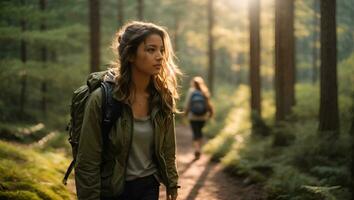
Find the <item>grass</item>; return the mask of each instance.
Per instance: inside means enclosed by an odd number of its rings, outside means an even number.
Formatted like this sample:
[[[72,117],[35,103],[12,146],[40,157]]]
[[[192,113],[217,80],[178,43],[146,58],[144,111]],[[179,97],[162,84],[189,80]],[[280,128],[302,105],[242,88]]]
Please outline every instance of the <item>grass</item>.
[[[210,140],[204,147],[204,151],[208,153],[212,153],[212,158],[215,160],[220,160],[231,148],[235,141],[243,140],[242,136],[236,136],[235,134],[243,133],[248,131],[250,127],[250,123],[245,123],[241,120],[244,118],[247,118],[247,110],[244,105],[247,101],[247,86],[241,85],[236,93],[229,97],[229,101],[234,105],[227,113],[220,111],[226,115],[223,120],[225,125],[218,133],[217,136]]]
[[[57,200],[66,199],[71,199],[72,195],[61,182],[64,172],[70,161],[65,157],[63,153],[53,152],[50,151],[46,152],[34,149],[24,145],[16,146],[8,142],[0,141],[0,199],[12,199],[16,200],[25,199],[31,200],[36,199]]]

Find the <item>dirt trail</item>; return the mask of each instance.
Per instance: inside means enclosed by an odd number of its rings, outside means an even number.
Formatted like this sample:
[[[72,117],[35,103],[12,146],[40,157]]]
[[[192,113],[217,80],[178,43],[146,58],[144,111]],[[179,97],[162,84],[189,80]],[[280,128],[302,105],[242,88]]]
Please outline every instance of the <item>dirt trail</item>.
[[[202,155],[200,159],[195,161],[192,146],[192,135],[188,126],[178,126],[176,131],[177,133],[177,140],[178,150],[177,155],[178,169],[180,177],[179,185],[181,185],[181,189],[179,191],[178,200],[259,200],[264,199],[260,187],[256,185],[244,185],[242,181],[231,177],[223,171],[221,165],[218,163],[210,162],[210,157],[207,155]],[[162,185],[160,188],[160,200],[166,200],[165,189]]]

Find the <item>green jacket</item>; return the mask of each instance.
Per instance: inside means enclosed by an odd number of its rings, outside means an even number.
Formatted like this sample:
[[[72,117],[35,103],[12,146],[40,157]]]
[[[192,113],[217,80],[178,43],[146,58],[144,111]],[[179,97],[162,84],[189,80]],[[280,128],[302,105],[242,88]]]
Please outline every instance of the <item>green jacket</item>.
[[[117,196],[123,192],[129,151],[132,143],[133,119],[133,115],[130,106],[124,104],[122,108],[122,114],[110,131],[109,136],[110,141],[105,148],[106,153],[102,154],[101,117],[102,113],[101,103],[102,99],[102,94],[101,89],[97,89],[91,95],[87,103],[85,110],[76,163],[75,170],[75,177],[78,199],[91,200],[99,200],[102,196],[107,197]],[[154,140],[155,144],[154,151],[154,157],[162,183],[165,185],[169,194],[177,193],[177,189],[178,175],[176,167],[176,157],[175,121],[173,113],[164,113],[161,109],[154,107],[151,112],[151,118],[154,129]]]

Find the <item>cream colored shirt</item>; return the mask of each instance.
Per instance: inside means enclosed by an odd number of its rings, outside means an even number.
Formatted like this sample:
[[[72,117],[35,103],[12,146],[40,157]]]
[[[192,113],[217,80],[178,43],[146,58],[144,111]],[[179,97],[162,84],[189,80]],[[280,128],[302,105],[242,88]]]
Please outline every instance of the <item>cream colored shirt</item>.
[[[157,172],[157,168],[154,162],[153,157],[153,148],[154,144],[153,135],[153,129],[151,121],[149,116],[137,119],[134,119],[134,129],[131,149],[130,150],[127,169],[126,180],[128,181],[154,174]]]

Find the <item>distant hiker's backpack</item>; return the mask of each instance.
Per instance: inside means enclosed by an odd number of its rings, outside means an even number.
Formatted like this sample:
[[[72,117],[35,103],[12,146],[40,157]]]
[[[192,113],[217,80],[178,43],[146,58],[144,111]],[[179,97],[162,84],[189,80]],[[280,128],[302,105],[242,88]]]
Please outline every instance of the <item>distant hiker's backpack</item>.
[[[102,123],[101,121],[102,138],[104,143],[108,143],[108,134],[111,128],[116,121],[119,117],[121,113],[121,103],[113,99],[112,94],[113,87],[114,83],[103,81],[104,76],[107,74],[107,70],[102,72],[97,72],[90,74],[87,80],[87,84],[80,87],[74,91],[71,104],[70,110],[70,114],[71,118],[69,123],[67,127],[69,134],[69,141],[71,145],[72,149],[73,160],[67,170],[62,182],[66,185],[69,176],[75,164],[77,155],[80,136],[84,115],[87,100],[88,100],[92,92],[101,86],[102,92]],[[107,145],[103,145],[104,148]]]
[[[195,115],[200,116],[205,114],[208,110],[207,104],[207,100],[206,98],[201,91],[197,90],[196,90],[192,92],[190,102],[190,111]]]

